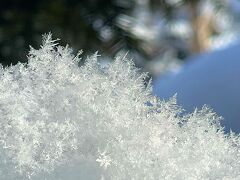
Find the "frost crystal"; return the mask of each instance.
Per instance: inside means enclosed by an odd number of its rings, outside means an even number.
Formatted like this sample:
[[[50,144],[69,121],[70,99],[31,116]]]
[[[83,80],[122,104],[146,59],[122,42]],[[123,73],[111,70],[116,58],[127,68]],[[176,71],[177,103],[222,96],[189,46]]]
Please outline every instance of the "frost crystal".
[[[117,180],[128,179],[145,180],[166,179],[240,179],[240,138],[235,134],[225,135],[219,123],[219,119],[212,111],[205,107],[190,114],[182,115],[182,111],[173,98],[166,102],[162,101],[151,95],[151,85],[145,87],[144,82],[147,74],[140,74],[131,61],[123,57],[117,57],[114,62],[103,68],[97,62],[97,53],[87,59],[83,66],[78,66],[80,52],[77,56],[73,55],[72,51],[68,46],[64,47],[58,45],[56,41],[51,39],[51,35],[46,35],[43,40],[43,44],[39,50],[31,49],[28,57],[30,61],[26,64],[19,64],[6,68],[0,67],[0,161],[0,178],[5,179],[25,179],[29,177],[33,179],[47,179],[51,180],[58,179],[107,179]]]
[[[110,164],[111,160],[110,156],[106,155],[106,154],[105,150],[102,154],[101,152],[100,155],[98,159],[96,161],[100,163],[100,166],[105,168],[106,170],[107,168]]]

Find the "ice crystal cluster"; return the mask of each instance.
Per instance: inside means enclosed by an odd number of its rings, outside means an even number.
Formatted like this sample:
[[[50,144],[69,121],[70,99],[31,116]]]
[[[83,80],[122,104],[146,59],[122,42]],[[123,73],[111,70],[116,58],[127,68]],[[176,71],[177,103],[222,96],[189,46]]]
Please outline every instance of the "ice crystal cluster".
[[[103,68],[99,64],[97,60],[97,53],[87,58],[84,66],[78,66],[80,53],[75,57],[70,48],[58,45],[56,41],[51,39],[51,34],[43,37],[43,44],[39,50],[31,48],[28,57],[28,64],[20,64],[0,69],[0,178],[6,180],[22,179],[75,180],[83,179],[87,180],[94,179],[116,180],[131,179],[137,180],[176,179],[240,179],[240,141],[238,136],[233,134],[225,135],[219,123],[219,118],[212,111],[205,107],[190,114],[183,114],[174,97],[168,101],[162,101],[151,95],[151,85],[145,86],[144,81],[146,74],[142,74],[134,67],[133,62],[124,56],[115,58],[114,62]]]

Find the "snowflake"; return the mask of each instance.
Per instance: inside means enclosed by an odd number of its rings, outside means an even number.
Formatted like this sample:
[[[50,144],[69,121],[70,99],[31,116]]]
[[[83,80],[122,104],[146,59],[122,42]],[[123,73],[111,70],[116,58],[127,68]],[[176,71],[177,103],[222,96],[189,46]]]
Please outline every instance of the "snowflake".
[[[101,164],[99,165],[105,169],[107,169],[108,165],[109,167],[111,163],[111,157],[108,155],[106,155],[106,151],[105,151],[101,153],[100,154],[98,158],[98,159],[95,160]]]

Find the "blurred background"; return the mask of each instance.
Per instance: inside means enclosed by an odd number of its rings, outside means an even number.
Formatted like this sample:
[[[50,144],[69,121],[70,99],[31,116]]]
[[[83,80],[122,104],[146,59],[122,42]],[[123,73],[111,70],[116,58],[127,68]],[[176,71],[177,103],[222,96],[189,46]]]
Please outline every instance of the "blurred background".
[[[42,33],[52,32],[54,38],[60,38],[63,45],[67,43],[77,52],[80,48],[84,50],[84,55],[97,51],[101,54],[100,63],[103,65],[111,61],[114,56],[125,53],[134,60],[135,64],[143,71],[147,71],[154,80],[153,85],[154,93],[162,98],[168,98],[177,92],[179,102],[188,111],[205,104],[209,104],[216,111],[226,119],[240,119],[240,96],[236,96],[240,90],[239,86],[240,56],[240,48],[238,47],[240,27],[240,0],[234,0],[0,0],[0,62],[5,66],[19,62],[26,62],[29,45],[38,48],[41,42]],[[231,125],[223,124],[229,129],[240,130],[240,123],[238,121]],[[224,107],[218,108],[219,104],[224,104]],[[210,74],[214,72],[221,72],[221,77],[218,73]],[[216,60],[224,57],[224,61]],[[223,82],[231,82],[234,84],[227,84]],[[230,113],[236,115],[230,117]],[[231,93],[232,99],[228,98]],[[235,59],[232,63],[230,59]],[[182,78],[182,74],[187,78]],[[217,96],[214,92],[219,92]],[[221,111],[226,108],[226,112]],[[212,97],[214,102],[210,101]]]
[[[41,42],[41,34],[51,31],[55,38],[60,38],[62,44],[67,43],[76,50],[83,49],[86,53],[98,51],[105,57],[105,61],[109,60],[117,54],[128,52],[135,62],[137,66],[150,73],[151,76],[156,76],[168,70],[174,69],[181,65],[188,57],[204,52],[227,46],[238,38],[239,27],[240,4],[238,0],[129,0],[23,0],[0,0],[0,60],[3,65],[15,64],[19,61],[27,61],[26,55],[29,49],[29,45],[37,48]]]

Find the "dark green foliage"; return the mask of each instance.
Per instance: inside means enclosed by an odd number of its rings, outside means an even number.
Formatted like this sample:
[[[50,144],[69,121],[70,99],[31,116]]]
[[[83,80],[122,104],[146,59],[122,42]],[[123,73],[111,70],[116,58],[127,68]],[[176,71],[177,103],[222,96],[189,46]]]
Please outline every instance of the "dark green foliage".
[[[42,33],[51,32],[56,36],[61,38],[64,43],[67,42],[76,49],[93,50],[104,50],[108,49],[122,37],[122,31],[117,28],[114,23],[115,19],[118,14],[123,13],[132,8],[133,4],[132,1],[102,0],[21,0],[15,0],[7,1],[2,0],[0,6],[0,62],[5,65],[14,64],[20,61],[27,61],[26,55],[29,49],[28,45],[31,44],[35,47],[40,42]],[[103,28],[108,27],[115,33],[107,40],[101,38],[100,34]]]

